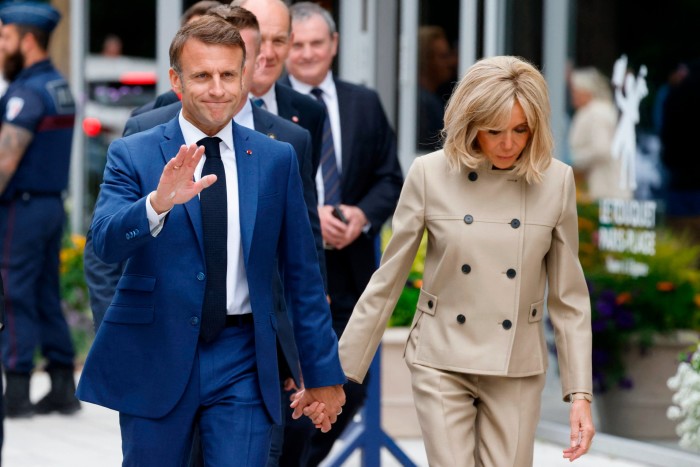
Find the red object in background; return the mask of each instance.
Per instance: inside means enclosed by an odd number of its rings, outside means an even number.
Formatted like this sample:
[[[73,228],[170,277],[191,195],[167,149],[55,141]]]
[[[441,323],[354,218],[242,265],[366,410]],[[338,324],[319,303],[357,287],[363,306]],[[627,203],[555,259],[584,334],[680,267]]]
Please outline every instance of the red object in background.
[[[102,129],[102,125],[99,119],[92,117],[88,117],[83,120],[82,127],[85,134],[90,137],[96,137],[101,133]]]
[[[123,73],[120,77],[120,83],[126,85],[152,85],[156,84],[156,72],[142,72],[136,71],[134,72],[127,72]]]

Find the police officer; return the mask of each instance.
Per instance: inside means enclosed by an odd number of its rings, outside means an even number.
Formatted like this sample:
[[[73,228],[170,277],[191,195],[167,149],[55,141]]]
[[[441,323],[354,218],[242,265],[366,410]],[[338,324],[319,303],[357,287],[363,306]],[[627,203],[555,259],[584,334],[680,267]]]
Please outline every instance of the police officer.
[[[5,408],[7,417],[27,417],[37,413],[57,412],[68,414],[81,409],[74,395],[73,364],[74,352],[68,327],[61,310],[59,294],[59,254],[65,218],[62,195],[67,186],[75,110],[74,103],[67,83],[50,62],[47,50],[50,34],[60,19],[60,13],[47,4],[32,2],[11,2],[0,7],[2,48],[5,55],[4,76],[11,84],[0,102],[0,218],[0,268],[5,280],[5,307],[7,328],[3,337],[3,360],[6,376]],[[29,384],[35,350],[40,345],[51,379],[51,391],[34,406],[29,400]]]

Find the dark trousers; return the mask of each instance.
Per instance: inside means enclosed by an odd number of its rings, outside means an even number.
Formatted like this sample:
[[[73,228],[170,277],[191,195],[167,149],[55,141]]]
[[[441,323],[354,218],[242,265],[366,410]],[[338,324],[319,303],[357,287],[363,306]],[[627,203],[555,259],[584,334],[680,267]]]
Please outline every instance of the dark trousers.
[[[262,467],[266,464],[270,445],[270,430],[272,423],[264,406],[259,387],[255,356],[253,324],[225,328],[219,337],[209,344],[199,344],[190,380],[181,399],[173,410],[161,419],[149,419],[120,413],[124,466],[186,466],[192,444],[192,426],[198,420],[203,456],[208,467],[227,467],[233,465],[257,466]]]
[[[2,242],[0,253],[0,266],[5,286],[6,327],[3,338],[3,363],[7,372],[27,373],[32,372],[35,349],[40,346],[43,356],[52,364],[67,367],[73,367],[74,351],[68,326],[61,310],[59,283],[59,256],[64,224],[63,202],[59,196],[27,196],[29,198],[0,203],[0,238]]]

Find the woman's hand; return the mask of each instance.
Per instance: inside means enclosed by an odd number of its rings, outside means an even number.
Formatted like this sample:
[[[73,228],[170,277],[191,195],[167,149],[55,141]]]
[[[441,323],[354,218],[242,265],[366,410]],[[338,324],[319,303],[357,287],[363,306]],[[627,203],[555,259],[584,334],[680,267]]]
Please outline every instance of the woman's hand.
[[[563,457],[568,459],[571,462],[585,454],[589,450],[593,438],[595,434],[595,430],[592,419],[591,410],[591,403],[586,400],[574,400],[571,405],[570,414],[571,440],[570,447],[563,451]]]

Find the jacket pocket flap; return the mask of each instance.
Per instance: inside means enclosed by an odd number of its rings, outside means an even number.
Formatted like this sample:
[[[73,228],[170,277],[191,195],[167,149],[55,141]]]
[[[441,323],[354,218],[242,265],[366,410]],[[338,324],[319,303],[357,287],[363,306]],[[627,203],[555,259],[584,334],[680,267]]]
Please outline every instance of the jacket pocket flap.
[[[128,305],[112,304],[107,310],[104,319],[105,322],[126,324],[148,324],[154,322],[154,307],[151,305],[138,306]]]
[[[528,322],[531,323],[541,321],[544,314],[544,306],[545,300],[544,299],[532,304],[529,311],[528,318]]]
[[[431,294],[422,289],[421,289],[418,301],[417,308],[420,311],[426,313],[430,315],[435,315],[436,310],[438,301],[437,296]]]
[[[156,281],[156,278],[152,276],[130,275],[123,275],[118,282],[117,289],[123,289],[139,291],[150,292],[154,290]]]

